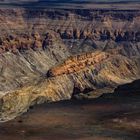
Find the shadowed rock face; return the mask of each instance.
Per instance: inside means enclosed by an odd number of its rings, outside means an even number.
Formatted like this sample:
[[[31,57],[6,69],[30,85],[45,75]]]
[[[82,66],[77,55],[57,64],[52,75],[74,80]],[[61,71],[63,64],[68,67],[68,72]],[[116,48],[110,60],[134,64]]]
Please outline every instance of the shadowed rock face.
[[[1,34],[0,39],[0,97],[0,117],[2,122],[13,118],[27,110],[32,105],[39,103],[56,101],[70,99],[75,92],[75,88],[78,94],[86,90],[88,91],[108,87],[114,88],[118,85],[130,82],[136,79],[140,78],[140,40],[139,33],[140,25],[139,27],[140,11],[138,10],[98,10],[76,9],[75,10],[69,9],[57,9],[53,10],[49,9],[35,9],[13,8],[0,8],[0,29]]]
[[[116,94],[128,96],[127,95],[129,96],[130,95],[136,96],[134,95],[140,95],[140,80],[135,80],[134,82],[127,84],[118,86],[115,90],[114,93]]]

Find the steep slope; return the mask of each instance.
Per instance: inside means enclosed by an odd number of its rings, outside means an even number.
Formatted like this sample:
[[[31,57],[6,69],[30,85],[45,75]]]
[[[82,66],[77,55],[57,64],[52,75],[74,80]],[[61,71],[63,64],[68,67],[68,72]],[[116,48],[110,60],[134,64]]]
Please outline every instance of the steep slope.
[[[13,39],[9,41],[10,42],[4,40],[1,48],[0,61],[0,91],[7,91],[12,90],[16,88],[22,87],[26,85],[33,84],[40,80],[40,76],[41,77],[46,74],[46,71],[51,67],[65,59],[69,56],[69,53],[66,48],[61,41],[56,35],[54,32],[50,31],[51,32],[48,31],[47,35],[46,35],[44,40],[38,40],[39,43],[36,43],[36,40],[33,38],[29,38],[27,41],[26,38],[20,37],[16,38],[19,40]],[[53,43],[49,44],[50,40]],[[48,37],[49,35],[50,39],[48,41]],[[52,38],[51,34],[52,35],[54,36]]]
[[[103,52],[94,52],[96,53],[92,53],[94,60],[98,60],[96,67],[95,67],[94,63],[93,65],[84,65],[86,66],[80,69],[80,70],[73,66],[74,70],[74,72],[71,67],[71,73],[67,72],[67,71],[68,70],[63,68],[65,63],[71,61],[69,60],[73,60],[72,58],[67,60],[61,65],[56,67],[56,71],[55,68],[54,66],[53,71],[50,75],[50,72],[52,69],[47,73],[49,73],[48,78],[40,81],[34,85],[30,86],[27,86],[15,91],[11,92],[9,92],[1,97],[1,121],[3,121],[11,119],[19,115],[25,111],[29,108],[29,106],[33,105],[37,103],[49,102],[62,100],[69,99],[73,96],[73,94],[85,93],[85,94],[89,91],[106,87],[111,87],[113,88],[120,84],[124,84],[125,83],[130,82],[140,77],[139,64],[138,66],[139,61],[133,60],[131,60],[124,56],[118,55],[113,56],[113,55],[106,54]],[[106,55],[109,57],[104,57],[102,58],[106,60],[103,60],[99,58]],[[90,59],[87,60],[90,62]]]

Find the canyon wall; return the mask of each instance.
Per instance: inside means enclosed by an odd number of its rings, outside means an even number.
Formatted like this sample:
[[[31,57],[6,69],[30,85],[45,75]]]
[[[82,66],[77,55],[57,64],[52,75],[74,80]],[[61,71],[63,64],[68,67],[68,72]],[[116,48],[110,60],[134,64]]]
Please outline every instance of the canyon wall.
[[[39,45],[35,43],[37,40],[33,38],[29,38],[29,40],[25,38],[20,36],[16,39],[11,40],[6,42],[7,41],[4,42],[1,48],[0,59],[0,91],[6,92],[10,90],[13,90],[17,88],[20,88],[26,85],[31,85],[35,83],[41,79],[41,77],[45,76],[46,72],[53,66],[65,59],[70,55],[67,49],[59,37],[55,36],[56,35],[54,32],[50,31],[49,33],[49,30],[47,34],[45,37],[46,39],[42,40],[38,39]],[[50,36],[53,35],[53,44],[49,45],[45,44],[50,42],[48,41],[47,38],[48,33]]]
[[[140,17],[140,11],[138,10],[113,10],[107,9],[109,10],[103,9],[96,10],[80,9],[47,9],[15,8],[2,8],[0,9],[0,13],[1,23],[0,21],[1,29],[1,35],[4,34],[10,34],[17,33],[21,34],[21,32],[27,33],[30,34],[35,31],[37,31],[42,34],[46,32],[47,29],[53,30],[58,33],[59,33],[62,38],[64,39],[68,39],[72,38],[77,39],[89,38],[105,40],[108,39],[112,39],[116,41],[126,41],[124,40],[131,41],[140,41],[140,27],[139,23]]]
[[[140,18],[140,11],[137,9],[132,9],[128,10],[122,9],[116,9],[114,10],[101,8],[103,9],[65,9],[55,8],[57,9],[33,8],[14,8],[10,7],[8,8],[0,8],[0,52],[7,50],[10,48],[14,51],[16,51],[15,48],[23,49],[31,48],[35,49],[36,48],[40,48],[44,46],[43,42],[47,45],[46,41],[44,41],[48,30],[54,31],[54,32],[59,34],[61,38],[70,51],[72,53],[81,52],[85,52],[98,49],[102,49],[107,48],[111,46],[114,47],[119,45],[122,46],[138,46],[139,49],[140,35],[140,24],[139,26]],[[132,49],[136,52],[140,50]],[[11,44],[10,46],[7,44]]]
[[[140,78],[140,27],[139,23],[140,19],[140,10],[108,10],[102,9],[98,10],[76,9],[51,9],[9,8],[0,8],[0,117],[1,121],[7,121],[28,110],[29,106],[39,103],[56,101],[70,99],[75,94],[83,93],[85,94],[89,91],[106,87],[114,88],[118,85],[130,82]]]

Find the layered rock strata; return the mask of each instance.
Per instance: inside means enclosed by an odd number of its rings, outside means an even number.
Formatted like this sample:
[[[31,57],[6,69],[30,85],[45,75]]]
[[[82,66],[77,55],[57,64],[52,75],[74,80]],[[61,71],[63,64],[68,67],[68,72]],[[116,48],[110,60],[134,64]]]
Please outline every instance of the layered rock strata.
[[[137,59],[131,60],[124,56],[119,55],[111,56],[113,55],[108,56],[109,55],[102,52],[96,52],[95,51],[93,59],[98,60],[98,70],[93,63],[93,65],[87,65],[81,69],[75,69],[69,73],[63,71],[63,73],[60,72],[63,68],[62,67],[65,63],[59,66],[58,65],[56,71],[61,73],[53,73],[53,78],[52,76],[40,81],[35,83],[30,86],[27,86],[19,89],[19,90],[7,92],[6,94],[1,97],[1,121],[5,121],[11,119],[24,112],[32,105],[45,102],[50,102],[69,99],[74,95],[72,94],[85,93],[85,94],[89,91],[106,87],[111,87],[113,88],[120,84],[124,84],[125,83],[130,82],[140,77],[139,65],[139,61]],[[102,55],[104,60],[103,63],[100,58]],[[109,57],[104,58],[106,55]],[[67,63],[69,60],[66,60]]]
[[[140,10],[96,10],[78,9],[74,10],[70,9],[57,9],[53,10],[49,9],[11,8],[1,8],[0,11],[0,57],[0,115],[1,121],[7,121],[28,110],[29,107],[37,103],[49,102],[70,99],[75,94],[83,93],[85,94],[89,91],[106,87],[114,88],[118,85],[130,82],[140,78],[140,34],[139,32],[140,28],[139,24],[140,14]]]

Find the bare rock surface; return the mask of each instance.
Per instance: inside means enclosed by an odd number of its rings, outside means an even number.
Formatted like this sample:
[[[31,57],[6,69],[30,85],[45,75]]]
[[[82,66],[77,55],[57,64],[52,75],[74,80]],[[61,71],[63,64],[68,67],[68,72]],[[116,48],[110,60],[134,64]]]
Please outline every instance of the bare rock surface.
[[[140,28],[139,24],[140,16],[140,11],[136,9],[131,10],[123,9],[108,10],[104,9],[85,9],[59,8],[54,9],[36,8],[2,7],[4,8],[0,8],[0,82],[0,115],[1,121],[6,121],[14,118],[22,113],[27,111],[29,107],[35,104],[39,104],[45,102],[51,102],[69,99],[73,98],[73,95],[82,93],[87,94],[87,92],[109,87],[113,89],[118,85],[127,83],[140,78]]]

